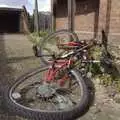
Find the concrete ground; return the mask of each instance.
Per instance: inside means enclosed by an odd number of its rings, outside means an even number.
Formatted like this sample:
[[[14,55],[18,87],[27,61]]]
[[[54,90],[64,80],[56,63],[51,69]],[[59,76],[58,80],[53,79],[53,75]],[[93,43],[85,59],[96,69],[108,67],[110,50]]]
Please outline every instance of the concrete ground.
[[[35,68],[40,65],[40,62],[38,58],[35,58],[31,48],[32,48],[32,44],[28,41],[27,36],[18,34],[20,35],[15,34],[11,35],[3,34],[1,35],[0,36],[0,86],[3,86],[7,84],[12,84],[16,78],[29,70],[33,68]],[[111,98],[109,98],[105,88],[103,86],[99,85],[99,81],[98,80],[94,80],[96,90],[95,101],[93,105],[87,113],[82,117],[77,120],[120,120],[120,104],[115,103]],[[8,114],[8,113],[3,110],[5,109],[0,107],[0,120],[26,120],[17,116],[12,116]]]

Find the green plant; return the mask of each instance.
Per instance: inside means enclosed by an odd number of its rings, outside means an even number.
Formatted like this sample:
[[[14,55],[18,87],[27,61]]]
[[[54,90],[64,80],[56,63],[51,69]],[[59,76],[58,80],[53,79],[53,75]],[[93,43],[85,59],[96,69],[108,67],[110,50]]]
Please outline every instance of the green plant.
[[[35,32],[34,32],[29,35],[29,39],[34,45],[38,45],[39,46],[44,37],[45,37],[49,34],[46,32],[40,31],[39,33]]]
[[[95,78],[99,78],[101,84],[105,86],[111,86],[115,87],[116,91],[120,92],[120,73],[118,71],[114,62],[115,62],[114,58],[112,58],[112,63],[109,67],[108,65],[107,71],[104,69],[106,69],[105,67],[107,66],[101,66],[101,65],[100,63],[96,63],[90,66],[92,67],[90,69],[93,74],[94,79]],[[90,55],[93,59],[98,60],[100,60],[103,50],[102,48],[95,47],[90,50]]]
[[[94,46],[96,47],[91,48],[89,53],[91,58],[93,58],[95,60],[99,61],[102,53],[101,50],[102,52],[101,48]],[[101,70],[101,64],[99,63],[93,63],[95,64],[91,64],[90,69],[91,73],[92,71],[93,76],[95,76],[102,73]]]

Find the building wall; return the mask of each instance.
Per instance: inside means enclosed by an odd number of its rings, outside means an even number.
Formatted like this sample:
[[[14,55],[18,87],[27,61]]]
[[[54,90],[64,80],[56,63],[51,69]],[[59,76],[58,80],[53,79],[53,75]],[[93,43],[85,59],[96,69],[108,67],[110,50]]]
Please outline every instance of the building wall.
[[[67,29],[68,27],[68,10],[67,12],[68,9],[67,4],[67,0],[59,0],[57,5],[56,8],[56,25],[55,25],[57,30],[62,29]]]
[[[84,1],[76,0],[76,7],[75,22],[75,30],[80,31],[87,31],[94,32],[94,25],[95,19],[95,15],[99,8],[97,7],[98,5],[98,1],[96,0],[88,0]]]
[[[51,23],[51,13],[49,12],[39,12],[39,30],[46,31],[44,30],[50,31]]]
[[[23,16],[20,12],[20,24],[19,22],[20,29],[21,34],[22,33],[24,29],[23,24]]]
[[[99,19],[98,21],[99,14],[98,16],[99,8],[99,0],[87,0],[83,1],[79,0],[76,0],[76,6],[74,7],[76,7],[74,26],[75,30],[79,36],[80,35],[83,34],[84,36],[84,33],[89,32],[97,32]],[[93,34],[90,36],[94,37],[95,35]],[[87,38],[89,38],[88,35]]]
[[[28,28],[29,28],[28,23],[28,16],[27,16],[25,11],[24,10],[24,9],[8,8],[0,8],[0,27],[1,25],[0,30],[0,32],[11,33],[20,33],[18,32],[23,33],[25,33],[29,31]]]
[[[7,33],[12,33],[19,32],[19,13],[21,12],[17,11],[13,11],[10,9],[11,10],[1,8],[0,11],[0,32]]]
[[[112,0],[111,4],[111,8],[110,19],[110,32],[113,33],[120,33],[120,0]]]
[[[118,0],[102,0],[100,1],[100,5],[99,20],[99,29],[100,31],[103,27],[104,28],[108,36],[110,42],[114,43],[118,43],[116,42],[120,41],[120,1]]]
[[[20,16],[20,32],[23,33],[29,33],[30,32],[29,27],[28,15],[26,11],[22,10],[24,11],[21,11]]]
[[[76,32],[80,37],[87,38],[92,38],[97,36],[101,33],[98,33],[103,29],[105,29],[106,32],[109,33],[109,36],[114,39],[115,39],[116,36],[118,40],[119,36],[120,38],[120,0],[76,0],[75,15],[74,24],[74,28]],[[66,15],[67,13],[67,5],[62,5],[58,4],[59,7],[56,7],[56,29],[68,28],[68,16]]]

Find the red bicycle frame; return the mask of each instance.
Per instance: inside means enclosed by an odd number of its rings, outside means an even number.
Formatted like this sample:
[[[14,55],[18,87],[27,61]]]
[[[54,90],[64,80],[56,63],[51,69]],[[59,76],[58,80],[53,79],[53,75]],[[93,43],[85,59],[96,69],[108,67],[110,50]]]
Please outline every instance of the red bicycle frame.
[[[70,60],[64,59],[65,60],[61,59],[63,60],[56,60],[51,62],[53,63],[50,63],[51,66],[48,71],[45,78],[46,81],[46,82],[50,83],[52,80],[56,80],[54,79],[57,74],[61,69],[66,68],[72,64],[73,62],[73,60],[69,59]],[[68,43],[63,43],[58,45],[58,47],[62,46],[61,47],[63,46],[72,47],[78,47],[79,45],[79,47],[84,45],[87,43],[77,42],[66,42]],[[63,78],[59,80],[58,81],[61,86],[64,85],[65,81],[68,77],[67,73],[64,77],[63,75]],[[65,48],[60,48],[63,49]]]
[[[48,70],[47,74],[46,75],[46,80],[45,78],[46,82],[51,83],[49,82],[53,81],[57,74],[61,69],[66,68],[71,64],[72,64],[72,60],[57,60],[55,61],[51,64],[50,62],[51,66]],[[56,82],[59,82],[59,85],[62,86],[63,86],[68,77],[68,76],[66,73],[61,79]]]

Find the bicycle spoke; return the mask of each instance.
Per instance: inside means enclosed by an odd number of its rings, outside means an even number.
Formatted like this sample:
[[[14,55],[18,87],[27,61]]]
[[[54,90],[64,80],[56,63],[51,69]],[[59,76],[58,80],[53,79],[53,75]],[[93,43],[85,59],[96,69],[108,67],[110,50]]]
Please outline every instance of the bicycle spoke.
[[[80,91],[80,88],[78,82],[75,78],[68,75],[67,74],[68,72],[64,69],[60,70],[58,74],[56,75],[55,80],[54,80],[49,83],[45,83],[45,80],[43,79],[47,78],[45,76],[48,71],[48,69],[44,69],[46,70],[41,72],[42,73],[38,73],[33,77],[27,78],[25,82],[20,84],[15,90],[16,91],[20,93],[21,97],[22,98],[17,101],[17,100],[15,101],[22,105],[28,107],[32,109],[38,109],[48,111],[59,111],[69,109],[78,104],[78,100],[76,99],[80,98],[80,95],[78,91]],[[65,79],[63,86],[59,86],[61,85],[59,84],[61,80],[63,80]],[[67,76],[69,77],[64,77]],[[38,82],[39,81],[41,82]],[[76,97],[77,96],[79,97]]]

